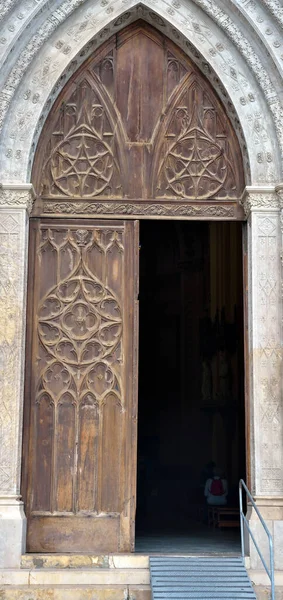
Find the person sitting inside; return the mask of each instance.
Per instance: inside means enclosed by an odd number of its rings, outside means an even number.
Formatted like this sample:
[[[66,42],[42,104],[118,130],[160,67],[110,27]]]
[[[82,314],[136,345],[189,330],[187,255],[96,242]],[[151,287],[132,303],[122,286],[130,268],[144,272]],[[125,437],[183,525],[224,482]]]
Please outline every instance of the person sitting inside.
[[[215,467],[213,471],[213,477],[208,479],[207,480],[205,485],[204,494],[207,504],[213,506],[223,506],[227,504],[228,487],[227,481],[223,476],[221,469]]]

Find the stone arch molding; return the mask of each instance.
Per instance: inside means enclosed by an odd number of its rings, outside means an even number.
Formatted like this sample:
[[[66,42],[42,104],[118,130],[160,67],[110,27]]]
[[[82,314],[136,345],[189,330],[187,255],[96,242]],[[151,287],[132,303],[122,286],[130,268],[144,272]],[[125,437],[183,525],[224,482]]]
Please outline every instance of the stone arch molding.
[[[143,0],[142,5],[135,0],[33,0],[5,1],[2,12],[3,22],[0,43],[0,56],[2,60],[2,81],[1,104],[2,182],[17,183],[29,181],[31,164],[37,140],[50,107],[70,76],[92,50],[125,25],[140,17],[148,21],[176,42],[191,56],[218,91],[233,121],[242,146],[247,183],[254,185],[272,185],[281,180],[281,158],[283,147],[283,110],[279,93],[283,68],[283,45],[282,38],[283,16],[276,0],[228,0],[224,3],[220,0]]]

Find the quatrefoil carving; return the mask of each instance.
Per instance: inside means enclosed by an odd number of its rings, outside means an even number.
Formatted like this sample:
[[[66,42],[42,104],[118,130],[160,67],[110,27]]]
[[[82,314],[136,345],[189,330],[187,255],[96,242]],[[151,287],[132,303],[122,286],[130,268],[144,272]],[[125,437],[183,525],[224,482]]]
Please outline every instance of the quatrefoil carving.
[[[82,270],[59,285],[52,288],[43,300],[39,308],[39,336],[42,344],[50,356],[66,364],[76,366],[80,365],[85,366],[93,364],[96,360],[108,357],[116,348],[121,338],[122,328],[121,310],[119,304],[112,291],[103,286],[101,282],[91,277]]]

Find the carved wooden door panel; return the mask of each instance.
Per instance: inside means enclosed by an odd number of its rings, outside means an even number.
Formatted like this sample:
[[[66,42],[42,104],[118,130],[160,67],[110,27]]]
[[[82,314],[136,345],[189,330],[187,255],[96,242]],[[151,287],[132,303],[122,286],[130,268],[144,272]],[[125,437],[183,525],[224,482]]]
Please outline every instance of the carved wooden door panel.
[[[133,549],[135,504],[136,408],[136,316],[137,246],[138,240],[137,225],[134,221],[67,222],[37,220],[31,223],[31,248],[29,318],[32,325],[28,340],[28,363],[30,367],[27,390],[24,454],[24,479],[28,483],[23,492],[28,520],[28,551],[64,552],[75,551],[85,552],[128,551]]]

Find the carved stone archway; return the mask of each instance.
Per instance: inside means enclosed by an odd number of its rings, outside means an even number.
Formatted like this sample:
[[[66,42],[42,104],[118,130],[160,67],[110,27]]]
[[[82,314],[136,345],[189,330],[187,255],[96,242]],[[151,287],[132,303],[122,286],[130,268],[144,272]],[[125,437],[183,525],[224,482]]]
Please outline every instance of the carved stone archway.
[[[236,128],[238,114],[251,165],[251,177],[245,181],[253,185],[246,189],[242,199],[247,219],[247,283],[246,297],[248,313],[247,384],[250,393],[247,408],[247,424],[251,441],[250,453],[251,459],[250,483],[281,549],[280,534],[283,520],[282,427],[281,324],[281,234],[279,216],[281,206],[275,188],[281,181],[281,108],[277,93],[282,82],[278,36],[281,16],[271,0],[260,1],[254,14],[250,2],[242,6],[230,0],[225,13],[220,4],[210,10],[210,3],[203,0],[189,3],[190,19],[183,8],[174,0],[171,8],[159,1],[153,12],[151,4],[145,8],[146,18],[167,34],[191,55],[219,91],[222,100],[236,115],[234,122]],[[7,382],[3,392],[1,466],[1,532],[7,531],[7,544],[4,548],[0,563],[5,566],[18,565],[25,538],[23,510],[18,498],[20,469],[25,315],[27,213],[31,207],[33,195],[29,181],[28,158],[33,156],[37,139],[54,100],[73,71],[93,48],[123,26],[124,4],[110,3],[103,11],[93,6],[96,22],[84,32],[84,24],[92,23],[87,2],[83,4],[80,16],[76,14],[76,2],[60,2],[51,22],[47,10],[43,9],[38,21],[23,11],[16,23],[21,23],[21,29],[10,42],[15,45],[3,72],[7,79],[2,98],[5,115],[3,121],[2,186],[1,190],[2,292],[3,305],[10,306],[9,313],[3,309],[1,346],[4,359],[3,371]],[[33,23],[31,27],[23,26],[22,15]],[[130,8],[126,20],[135,19],[134,9]],[[73,43],[69,43],[68,30],[74,32]],[[50,53],[57,58],[50,69]],[[7,33],[14,31],[7,23]],[[21,43],[14,42],[21,33]]]
[[[131,415],[136,413],[137,364],[131,357],[136,346],[137,326],[135,310],[138,276],[135,261],[138,239],[133,218],[152,217],[244,220],[244,213],[240,201],[245,186],[240,146],[232,125],[214,91],[198,69],[178,47],[145,22],[139,20],[111,38],[95,52],[69,81],[54,105],[43,129],[35,157],[32,178],[37,195],[32,214],[36,219],[31,225],[29,316],[24,444],[23,493],[28,520],[28,551],[67,552],[71,541],[74,551],[101,552],[134,550],[134,532],[136,451],[136,424]]]

